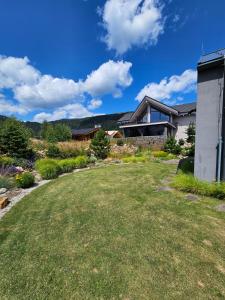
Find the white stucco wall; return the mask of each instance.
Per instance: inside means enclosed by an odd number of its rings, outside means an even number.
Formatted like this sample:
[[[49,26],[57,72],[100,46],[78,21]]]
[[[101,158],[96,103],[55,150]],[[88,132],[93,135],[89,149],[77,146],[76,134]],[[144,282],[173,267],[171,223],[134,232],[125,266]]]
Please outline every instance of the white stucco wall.
[[[193,114],[185,116],[175,117],[173,121],[177,126],[177,130],[175,132],[175,136],[176,140],[182,139],[186,140],[187,137],[186,132],[187,129],[190,123],[196,123],[196,116],[193,112]]]

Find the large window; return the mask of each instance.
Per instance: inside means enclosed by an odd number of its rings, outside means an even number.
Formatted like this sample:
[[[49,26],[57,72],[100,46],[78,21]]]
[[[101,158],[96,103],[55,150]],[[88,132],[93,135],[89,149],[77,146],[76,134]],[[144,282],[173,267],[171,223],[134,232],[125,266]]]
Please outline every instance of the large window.
[[[170,116],[166,114],[155,109],[156,108],[151,107],[151,123],[159,122],[168,121],[169,123],[170,119]]]
[[[146,110],[137,118],[137,122],[140,123],[147,123],[148,121],[147,110]]]

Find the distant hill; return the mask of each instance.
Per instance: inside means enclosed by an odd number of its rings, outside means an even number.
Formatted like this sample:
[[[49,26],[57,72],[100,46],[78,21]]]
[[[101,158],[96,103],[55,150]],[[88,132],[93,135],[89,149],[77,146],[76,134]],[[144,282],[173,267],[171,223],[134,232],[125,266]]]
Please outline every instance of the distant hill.
[[[118,126],[117,121],[126,113],[114,113],[116,114],[111,114],[101,115],[83,118],[75,119],[65,119],[54,121],[48,123],[55,124],[62,123],[67,125],[72,129],[91,128],[95,126],[96,125],[101,125],[101,127],[105,130],[111,130],[118,129]],[[41,128],[41,124],[37,122],[34,122],[28,121],[24,123],[26,124],[25,125],[33,131],[35,136],[38,136],[40,132]],[[2,116],[0,116],[0,122],[7,118],[8,117]]]

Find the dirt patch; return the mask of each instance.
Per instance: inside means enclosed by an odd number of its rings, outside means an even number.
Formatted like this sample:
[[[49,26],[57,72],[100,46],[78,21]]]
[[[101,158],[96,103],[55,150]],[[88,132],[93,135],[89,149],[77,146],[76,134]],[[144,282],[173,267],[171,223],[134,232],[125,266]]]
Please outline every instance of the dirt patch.
[[[216,205],[215,209],[220,212],[225,212],[225,204],[221,204],[217,206]]]
[[[208,240],[204,239],[206,240],[203,240],[203,243],[207,246],[212,247],[212,242]]]
[[[186,197],[185,198],[186,200],[195,202],[199,200],[199,197],[196,195],[192,194],[188,194],[184,196]]]

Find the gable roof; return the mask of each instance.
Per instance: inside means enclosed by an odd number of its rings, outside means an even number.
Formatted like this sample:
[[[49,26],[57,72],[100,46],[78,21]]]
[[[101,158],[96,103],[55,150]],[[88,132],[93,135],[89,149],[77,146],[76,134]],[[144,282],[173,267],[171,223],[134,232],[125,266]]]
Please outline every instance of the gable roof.
[[[189,103],[177,105],[173,106],[173,108],[177,110],[180,113],[189,113],[196,110],[196,102],[191,102],[193,103]]]
[[[124,122],[129,121],[131,117],[133,114],[133,112],[126,112],[128,113],[124,113],[124,115],[117,121],[120,122]]]
[[[91,133],[99,130],[99,128],[86,128],[82,129],[74,129],[73,128],[72,133],[73,137],[75,135],[79,136],[77,135],[87,135]]]
[[[169,111],[174,114],[174,111],[176,111],[175,115],[176,114],[177,115],[187,114],[196,111],[196,102],[186,103],[187,104],[182,104],[171,106],[169,106],[163,103],[151,98],[146,96],[139,105],[135,112],[129,112],[124,114],[118,121],[119,122],[126,123],[124,122],[129,122],[131,118],[138,110],[143,104],[141,104],[145,101],[147,101],[153,104],[165,109],[165,110]]]

